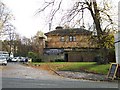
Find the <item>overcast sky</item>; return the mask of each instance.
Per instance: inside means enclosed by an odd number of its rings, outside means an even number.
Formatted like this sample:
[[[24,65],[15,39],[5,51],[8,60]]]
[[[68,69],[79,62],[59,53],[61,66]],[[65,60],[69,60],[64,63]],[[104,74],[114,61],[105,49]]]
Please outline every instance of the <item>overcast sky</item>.
[[[40,21],[42,21],[40,20],[45,21],[41,18],[37,16],[35,16],[35,13],[40,6],[41,0],[2,0],[11,11],[12,14],[14,15],[15,19],[16,20],[12,21],[13,25],[16,27],[16,31],[22,35],[23,36],[30,37],[34,35],[35,35],[35,34],[38,30],[42,30],[44,32],[48,32],[44,29],[43,28],[47,27],[44,25],[44,21],[42,24]]]
[[[1,0],[2,2],[6,4],[9,9],[10,9],[12,13],[15,17],[15,21],[14,19],[13,24],[16,28],[16,31],[23,36],[30,37],[35,35],[38,30],[40,30],[44,32],[48,32],[49,31],[49,27],[48,23],[46,26],[45,19],[44,17],[35,16],[35,12],[36,12],[38,8],[40,8],[44,0]],[[118,0],[114,0],[114,1],[118,2]],[[45,13],[43,13],[43,16],[44,16]],[[117,4],[116,2],[116,7],[117,5]]]

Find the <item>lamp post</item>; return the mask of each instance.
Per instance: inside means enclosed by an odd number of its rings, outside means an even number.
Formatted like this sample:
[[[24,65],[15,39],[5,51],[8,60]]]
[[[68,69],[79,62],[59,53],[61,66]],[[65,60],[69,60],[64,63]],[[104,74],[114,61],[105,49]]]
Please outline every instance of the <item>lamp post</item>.
[[[119,64],[120,64],[120,31],[118,31],[118,32],[115,36],[115,47],[116,59],[116,63]]]
[[[119,13],[120,9],[120,2],[118,2],[118,31],[115,35],[115,47],[116,59],[116,63],[120,65],[120,11]]]
[[[116,60],[117,65],[118,64],[117,77],[119,77],[120,79],[120,11],[119,13],[120,9],[120,2],[118,2],[118,31],[115,36],[115,46]]]
[[[116,60],[117,65],[118,64],[117,77],[120,77],[120,32],[119,30],[115,36],[115,48]]]

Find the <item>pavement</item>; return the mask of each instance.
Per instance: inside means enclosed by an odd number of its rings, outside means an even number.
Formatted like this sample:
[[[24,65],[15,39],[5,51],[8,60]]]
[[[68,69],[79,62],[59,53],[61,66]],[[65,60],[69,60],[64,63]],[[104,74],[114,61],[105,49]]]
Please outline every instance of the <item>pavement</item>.
[[[53,73],[51,74],[55,74],[62,77],[73,79],[78,79],[85,80],[98,81],[105,81],[114,82],[118,82],[118,80],[116,79],[112,80],[107,77],[107,75],[99,74],[91,73],[83,71],[55,71],[51,69],[52,70],[48,70],[48,71],[52,71]],[[39,66],[34,66],[34,68],[37,67],[35,68],[39,68]],[[49,67],[49,69],[50,69],[50,68]]]
[[[15,62],[16,63],[12,62],[14,63],[8,63],[8,65],[6,66],[1,67],[3,68],[2,71],[1,75],[2,74],[0,77],[7,78],[19,78],[28,79],[32,79],[47,80],[54,80],[52,79],[56,80],[59,79],[57,80],[61,79],[62,79],[62,78],[56,75],[57,76],[50,74],[48,73],[50,72],[40,69],[34,68],[27,66],[25,66],[19,63]]]
[[[56,71],[56,73],[60,76],[74,79],[81,79],[86,80],[99,81],[104,81],[115,82],[119,81],[117,79],[115,80],[116,79],[112,80],[107,77],[107,75],[99,74],[90,73],[81,71],[80,72],[66,71]]]
[[[70,77],[66,78],[68,77],[57,76],[63,74],[67,73],[65,72],[67,71],[60,71],[56,72],[55,76],[54,73],[50,72],[46,70],[42,69],[38,66],[33,67],[24,65],[16,62],[17,63],[8,63],[8,65],[7,66],[3,66],[4,70],[3,68],[1,72],[2,74],[2,87],[5,88],[29,88],[27,87],[32,88],[118,88],[118,83],[116,82],[109,82],[93,81],[89,80],[75,79],[71,79],[69,74],[70,74],[73,73],[68,71],[67,75]],[[84,74],[83,75],[84,77],[86,75],[86,78],[88,74]],[[74,72],[75,74],[75,78],[77,74],[76,74],[77,72]],[[72,74],[72,78],[74,75],[74,74]],[[78,75],[78,76],[82,76],[82,75]],[[81,73],[80,71],[79,74]]]

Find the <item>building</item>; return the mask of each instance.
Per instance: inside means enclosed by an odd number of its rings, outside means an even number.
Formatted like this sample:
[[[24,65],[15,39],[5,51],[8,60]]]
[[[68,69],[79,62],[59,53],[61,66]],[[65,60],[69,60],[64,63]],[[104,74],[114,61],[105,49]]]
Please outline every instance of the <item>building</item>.
[[[44,62],[45,60],[48,61],[54,61],[58,59],[62,59],[66,61],[72,62],[73,61],[93,61],[95,56],[96,56],[97,49],[93,48],[95,47],[92,43],[90,39],[90,38],[92,34],[92,32],[84,29],[82,28],[74,28],[64,29],[61,27],[56,27],[56,29],[47,33],[44,34],[47,36],[46,47],[44,49],[44,56],[45,54]]]
[[[47,43],[46,48],[82,48],[91,47],[94,45],[91,45],[90,38],[92,34],[92,32],[84,29],[78,28],[68,29],[64,29],[61,27],[57,27],[55,28],[57,29],[50,32],[44,34],[46,35],[48,39]]]
[[[34,36],[36,43],[35,42],[36,46],[40,47],[38,48],[40,49],[37,48],[40,55],[44,54],[43,53],[43,48],[45,48],[45,43],[47,39],[47,38],[42,31],[38,31],[35,37]]]

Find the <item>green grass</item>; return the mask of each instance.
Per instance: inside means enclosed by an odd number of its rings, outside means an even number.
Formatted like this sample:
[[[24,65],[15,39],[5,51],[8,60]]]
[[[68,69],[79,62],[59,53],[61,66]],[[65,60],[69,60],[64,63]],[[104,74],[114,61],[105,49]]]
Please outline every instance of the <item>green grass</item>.
[[[73,62],[71,63],[67,63],[68,65],[62,68],[59,68],[59,70],[78,70],[87,68],[92,66],[96,63],[92,62]]]
[[[49,66],[51,69],[58,70],[64,70],[67,71],[65,70],[70,71],[81,71],[81,70],[94,73],[107,74],[110,66],[110,64],[102,65],[96,65],[96,63],[94,62],[49,62],[45,63],[44,62],[40,63],[31,63],[34,64],[40,64],[42,66],[47,65],[45,66]]]
[[[107,74],[109,70],[110,66],[110,64],[106,64],[108,65],[95,65],[89,68],[87,68],[87,71],[92,72],[103,74]]]

